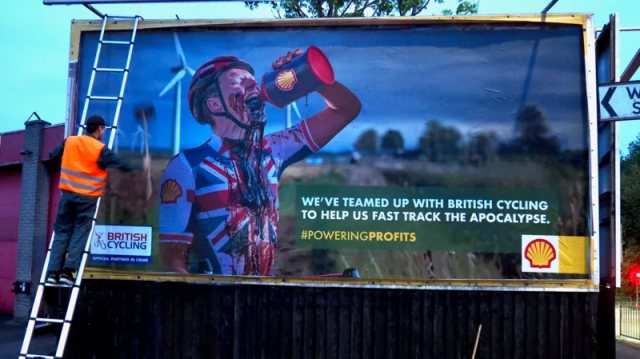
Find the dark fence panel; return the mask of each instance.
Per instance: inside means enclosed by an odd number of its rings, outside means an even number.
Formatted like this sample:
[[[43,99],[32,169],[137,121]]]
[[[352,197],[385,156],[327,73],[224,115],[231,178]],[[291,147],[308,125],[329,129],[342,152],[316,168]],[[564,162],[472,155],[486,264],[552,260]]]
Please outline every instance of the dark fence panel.
[[[596,327],[597,293],[558,293],[490,291],[395,290],[340,288],[315,288],[251,285],[227,286],[163,282],[101,280],[85,280],[73,324],[65,358],[153,359],[270,358],[339,358],[414,358],[418,359],[471,358],[479,326],[482,325],[476,359],[596,358]]]

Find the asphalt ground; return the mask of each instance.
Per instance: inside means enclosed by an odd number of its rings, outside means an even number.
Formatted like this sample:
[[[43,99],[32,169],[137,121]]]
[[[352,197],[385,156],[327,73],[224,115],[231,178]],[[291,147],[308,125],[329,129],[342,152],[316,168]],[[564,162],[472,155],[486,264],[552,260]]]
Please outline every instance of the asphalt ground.
[[[0,358],[5,359],[18,359],[26,330],[26,324],[18,323],[8,318],[0,318]],[[56,336],[49,330],[45,329],[41,329],[33,339],[29,349],[29,354],[40,354],[49,355],[54,352],[57,342]]]
[[[640,358],[640,344],[628,343],[625,341],[618,340],[616,343],[616,359],[636,359]]]
[[[25,324],[18,323],[8,318],[0,318],[0,358],[5,359],[18,359],[26,328]],[[50,329],[42,329],[38,330],[38,334],[34,337],[30,346],[29,354],[34,354],[53,355],[57,343],[57,339],[53,329],[54,327]],[[640,359],[640,340],[637,343],[618,340],[616,342],[616,359]]]

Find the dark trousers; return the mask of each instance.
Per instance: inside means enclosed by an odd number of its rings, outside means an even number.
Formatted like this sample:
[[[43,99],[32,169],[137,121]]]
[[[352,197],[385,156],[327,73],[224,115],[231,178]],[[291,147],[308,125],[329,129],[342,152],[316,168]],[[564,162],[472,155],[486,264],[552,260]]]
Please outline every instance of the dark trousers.
[[[48,267],[48,271],[53,271],[57,272],[61,271],[64,260],[65,253],[68,249],[68,255],[64,267],[74,270],[78,269],[79,264],[86,242],[89,238],[98,198],[62,190],[56,221],[54,227],[55,235]]]

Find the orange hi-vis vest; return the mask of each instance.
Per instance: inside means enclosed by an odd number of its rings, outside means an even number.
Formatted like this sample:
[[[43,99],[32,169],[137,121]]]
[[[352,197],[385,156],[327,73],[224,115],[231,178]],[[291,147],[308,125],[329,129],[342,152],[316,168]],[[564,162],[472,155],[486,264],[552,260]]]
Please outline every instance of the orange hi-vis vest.
[[[101,197],[106,183],[107,175],[107,171],[103,170],[98,167],[98,160],[101,152],[106,145],[91,136],[82,135],[84,136],[71,136],[66,139],[62,158],[61,173],[59,187],[60,189],[95,197]]]

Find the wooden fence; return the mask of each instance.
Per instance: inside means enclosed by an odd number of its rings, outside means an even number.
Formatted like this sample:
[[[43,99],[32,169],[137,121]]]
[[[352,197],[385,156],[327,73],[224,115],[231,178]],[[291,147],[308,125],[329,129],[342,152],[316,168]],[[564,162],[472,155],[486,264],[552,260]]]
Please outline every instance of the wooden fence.
[[[426,359],[471,358],[479,324],[482,328],[476,358],[546,358],[596,358],[596,327],[597,293],[419,290],[294,287],[253,285],[215,285],[144,281],[88,280],[84,282],[65,358],[136,358],[180,359],[191,358],[305,358],[417,358]]]

